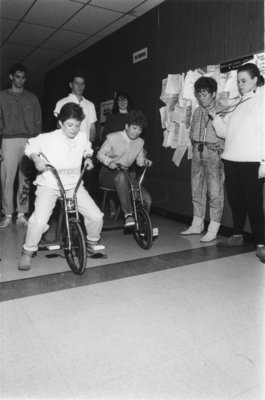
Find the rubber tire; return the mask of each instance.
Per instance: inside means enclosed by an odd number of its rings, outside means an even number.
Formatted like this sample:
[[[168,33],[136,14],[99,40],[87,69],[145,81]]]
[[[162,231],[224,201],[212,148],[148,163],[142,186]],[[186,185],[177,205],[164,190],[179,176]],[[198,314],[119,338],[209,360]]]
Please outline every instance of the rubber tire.
[[[136,208],[138,222],[139,230],[135,225],[134,236],[134,237],[139,246],[144,249],[147,250],[151,248],[153,243],[153,232],[152,223],[148,212],[145,208],[141,206]]]
[[[64,251],[66,260],[71,270],[76,274],[80,275],[84,273],[86,268],[87,259],[86,240],[84,232],[81,225],[79,221],[73,218],[70,218],[69,223],[71,242],[72,240],[72,247],[70,251],[65,248]]]

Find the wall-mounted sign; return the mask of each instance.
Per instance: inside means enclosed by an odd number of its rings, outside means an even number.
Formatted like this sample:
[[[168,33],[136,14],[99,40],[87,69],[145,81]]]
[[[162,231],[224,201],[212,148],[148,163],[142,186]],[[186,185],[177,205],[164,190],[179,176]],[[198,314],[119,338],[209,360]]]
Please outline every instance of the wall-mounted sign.
[[[148,55],[148,51],[147,47],[134,53],[133,54],[133,63],[136,63],[145,59],[147,59]]]
[[[252,55],[250,55],[243,58],[238,59],[223,63],[220,64],[220,72],[222,73],[229,72],[227,71],[238,69],[239,67],[240,66],[248,61],[252,60],[255,57]]]
[[[110,100],[100,102],[100,123],[105,123],[106,119],[109,114],[111,114],[114,102],[114,100],[112,99]]]

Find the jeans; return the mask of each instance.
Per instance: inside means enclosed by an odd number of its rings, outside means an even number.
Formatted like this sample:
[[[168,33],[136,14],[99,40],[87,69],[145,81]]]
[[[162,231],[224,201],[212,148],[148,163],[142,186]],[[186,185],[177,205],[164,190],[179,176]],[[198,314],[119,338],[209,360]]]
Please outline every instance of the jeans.
[[[117,193],[121,206],[122,212],[123,210],[124,215],[132,214],[133,208],[131,200],[130,190],[124,172],[117,170],[112,170],[106,167],[107,166],[102,166],[99,176],[99,180],[101,185],[109,189],[113,189],[117,191]],[[145,188],[141,186],[142,193],[143,199],[144,204],[148,211],[150,211],[151,205],[151,197],[149,193]],[[131,178],[135,183],[136,181],[135,175],[130,173]]]
[[[35,208],[28,222],[28,226],[24,245],[24,249],[30,251],[37,251],[39,243],[44,232],[45,232],[49,229],[48,222],[60,194],[59,190],[54,189],[44,186],[38,186],[36,191]],[[83,186],[80,187],[77,193],[77,199],[78,209],[83,216],[88,240],[95,241],[99,241],[103,223],[103,214]],[[67,197],[71,197],[73,193],[73,189],[66,191]]]
[[[220,223],[224,205],[224,178],[225,180],[223,163],[221,159],[222,148],[204,144],[202,153],[198,149],[198,144],[193,144],[193,152],[191,170],[192,201],[193,203],[193,215],[204,219],[205,217],[207,201],[207,195],[209,199],[209,206],[210,220],[215,222]]]

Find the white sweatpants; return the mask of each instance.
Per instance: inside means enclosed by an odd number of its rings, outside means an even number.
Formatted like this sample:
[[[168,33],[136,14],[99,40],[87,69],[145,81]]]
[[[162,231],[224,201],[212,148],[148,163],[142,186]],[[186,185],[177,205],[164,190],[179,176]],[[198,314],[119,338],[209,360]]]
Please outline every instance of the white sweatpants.
[[[28,222],[28,226],[25,241],[23,248],[29,251],[37,251],[39,242],[40,242],[42,235],[48,228],[48,222],[56,203],[56,201],[60,195],[59,190],[54,189],[43,186],[38,186],[36,191],[35,208]],[[83,186],[80,187],[77,193],[77,202],[79,211],[83,216],[87,234],[87,239],[93,241],[99,241],[103,223],[103,214]],[[72,197],[73,190],[68,190],[66,193],[67,197]]]

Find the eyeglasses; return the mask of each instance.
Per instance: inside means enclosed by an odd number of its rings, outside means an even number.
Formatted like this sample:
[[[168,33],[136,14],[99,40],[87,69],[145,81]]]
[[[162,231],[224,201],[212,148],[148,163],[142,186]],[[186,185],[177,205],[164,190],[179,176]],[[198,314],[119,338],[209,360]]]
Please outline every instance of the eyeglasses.
[[[118,102],[128,102],[128,99],[124,97],[119,97],[118,100]]]

